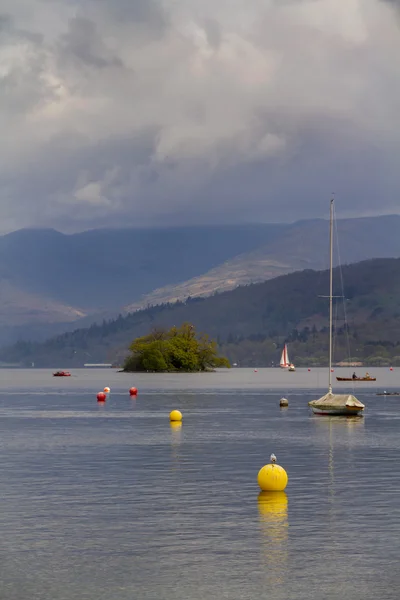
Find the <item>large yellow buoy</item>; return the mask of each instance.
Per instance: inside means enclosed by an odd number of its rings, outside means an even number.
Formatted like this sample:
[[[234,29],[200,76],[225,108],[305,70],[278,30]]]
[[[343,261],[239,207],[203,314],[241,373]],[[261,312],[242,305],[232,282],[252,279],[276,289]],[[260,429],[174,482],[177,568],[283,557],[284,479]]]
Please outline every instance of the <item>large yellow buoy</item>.
[[[173,410],[170,414],[170,421],[174,422],[178,422],[182,421],[182,413],[178,410]]]
[[[284,468],[276,464],[268,464],[261,468],[258,474],[257,481],[260,488],[264,491],[277,491],[281,492],[286,488],[288,481],[288,477],[286,472]]]

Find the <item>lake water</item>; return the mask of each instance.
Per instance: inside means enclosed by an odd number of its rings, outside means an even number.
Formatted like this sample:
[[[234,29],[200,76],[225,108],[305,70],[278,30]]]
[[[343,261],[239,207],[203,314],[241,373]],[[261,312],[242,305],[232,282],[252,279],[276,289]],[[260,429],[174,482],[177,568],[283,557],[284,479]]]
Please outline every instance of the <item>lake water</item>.
[[[72,370],[72,378],[53,378],[50,370],[0,370],[0,554],[0,598],[7,600],[158,600],[214,600],[398,599],[400,587],[398,561],[400,554],[400,397],[377,397],[377,391],[400,389],[400,369],[369,369],[378,382],[356,385],[356,395],[367,407],[363,418],[318,417],[310,413],[306,402],[321,395],[326,387],[326,370],[314,369],[289,373],[276,369],[241,369],[201,375],[129,375],[108,370]],[[290,480],[284,493],[260,494],[256,475],[274,451]],[[167,415],[174,407],[183,411],[183,424],[172,426]],[[95,394],[108,385],[112,391],[105,406],[98,405]],[[140,390],[137,398],[131,399],[127,392],[133,384]],[[289,399],[289,407],[281,410],[278,403],[282,394]],[[353,389],[339,383],[333,389]],[[342,369],[332,375],[350,373]]]

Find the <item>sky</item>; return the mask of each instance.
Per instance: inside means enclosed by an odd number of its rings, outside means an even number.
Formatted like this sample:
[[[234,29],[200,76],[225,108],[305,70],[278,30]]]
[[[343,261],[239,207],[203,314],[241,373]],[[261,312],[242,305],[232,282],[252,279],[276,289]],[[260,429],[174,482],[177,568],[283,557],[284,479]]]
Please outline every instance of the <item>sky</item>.
[[[354,216],[399,213],[400,167],[400,0],[1,0],[0,11],[0,229],[2,233],[25,227],[50,227],[67,232],[103,227],[142,227],[216,223],[281,222],[328,216],[330,194],[335,191],[338,216]]]

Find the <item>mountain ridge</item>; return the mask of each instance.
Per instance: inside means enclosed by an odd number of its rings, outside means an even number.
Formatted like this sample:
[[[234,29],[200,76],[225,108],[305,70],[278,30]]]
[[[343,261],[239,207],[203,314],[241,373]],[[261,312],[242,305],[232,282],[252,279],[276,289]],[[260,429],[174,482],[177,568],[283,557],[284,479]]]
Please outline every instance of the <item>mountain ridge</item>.
[[[23,342],[0,352],[0,359],[27,364],[34,362],[38,366],[55,366],[54,361],[65,366],[82,366],[89,354],[92,362],[121,362],[134,338],[146,334],[154,327],[166,328],[186,322],[192,322],[198,331],[202,331],[217,339],[222,352],[233,362],[252,364],[255,359],[260,366],[276,361],[279,348],[286,341],[291,341],[291,360],[318,358],[321,362],[327,358],[328,327],[328,309],[326,294],[329,287],[329,270],[319,271],[308,269],[280,276],[262,283],[247,285],[206,298],[195,298],[173,304],[156,306],[98,325],[57,336],[41,344]],[[334,295],[346,297],[347,321],[344,320],[344,307],[337,312],[335,346],[342,360],[346,355],[345,332],[349,333],[354,351],[373,358],[378,351],[385,357],[389,356],[387,348],[393,348],[393,357],[400,356],[400,259],[372,259],[334,269]],[[339,288],[343,276],[344,282],[343,294]]]
[[[4,290],[2,298],[4,310],[0,314],[0,345],[5,345],[22,338],[35,339],[88,325],[100,319],[107,319],[120,312],[124,314],[151,305],[200,296],[206,296],[305,268],[320,269],[328,265],[328,222],[322,219],[311,219],[288,224],[258,224],[141,229],[90,230],[75,234],[64,234],[51,229],[24,229],[0,237],[0,281],[14,290],[12,303]],[[400,256],[400,216],[385,216],[379,217],[361,217],[357,219],[338,219],[338,232],[341,243],[341,262],[353,262],[366,258]],[[44,310],[36,310],[39,302]]]

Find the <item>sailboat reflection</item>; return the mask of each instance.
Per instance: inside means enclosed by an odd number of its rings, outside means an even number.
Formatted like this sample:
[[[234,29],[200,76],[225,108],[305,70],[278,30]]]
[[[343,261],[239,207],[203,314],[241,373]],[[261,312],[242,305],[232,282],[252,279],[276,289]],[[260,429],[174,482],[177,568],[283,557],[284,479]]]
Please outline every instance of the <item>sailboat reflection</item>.
[[[339,417],[333,416],[320,419],[315,419],[318,431],[328,443],[327,454],[328,482],[327,514],[328,518],[325,521],[325,531],[326,547],[329,548],[330,556],[331,561],[341,561],[341,527],[347,508],[343,503],[341,496],[336,497],[335,466],[335,443],[338,448],[345,446],[344,460],[340,461],[340,469],[339,473],[343,478],[343,470],[346,462],[350,465],[354,464],[352,453],[353,447],[357,444],[360,434],[363,435],[365,420],[363,417]]]
[[[258,497],[258,507],[260,522],[261,539],[263,562],[263,566],[267,580],[266,583],[272,592],[274,587],[280,586],[284,581],[286,577],[288,565],[288,499],[285,491],[277,492],[273,492],[261,491]]]

